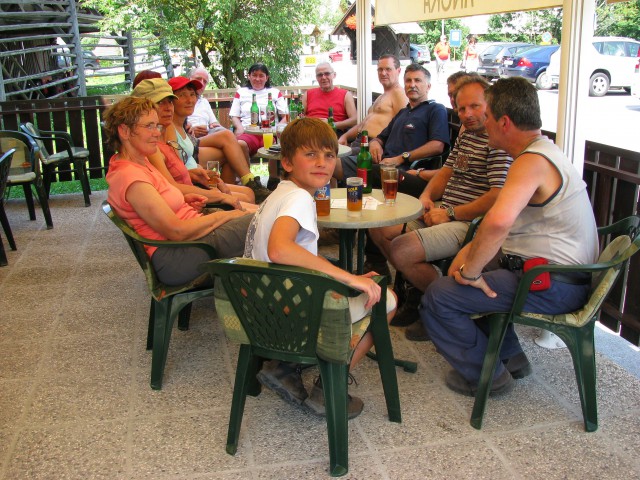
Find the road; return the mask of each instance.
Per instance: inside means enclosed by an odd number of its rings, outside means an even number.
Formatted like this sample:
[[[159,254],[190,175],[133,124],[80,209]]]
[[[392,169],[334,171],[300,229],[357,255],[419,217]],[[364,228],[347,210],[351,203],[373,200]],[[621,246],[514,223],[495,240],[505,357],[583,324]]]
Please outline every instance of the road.
[[[587,132],[586,139],[592,141],[634,151],[640,151],[640,133],[638,129],[640,122],[640,100],[622,91],[613,91],[602,97],[587,97],[585,101],[586,105],[583,110],[590,117],[586,124]],[[543,129],[556,132],[558,101],[558,90],[550,91],[538,91],[539,95],[543,122]],[[335,83],[356,88],[357,84],[357,74],[356,67],[349,60],[332,63],[337,75]],[[445,105],[450,106],[446,90],[446,84],[444,79],[438,80],[435,75],[435,62],[424,65],[432,74],[432,87],[429,97]],[[314,67],[304,67],[300,84],[309,84],[313,76]],[[372,65],[370,69],[370,78],[374,79],[373,88],[374,92],[381,92],[382,88],[377,80],[376,65]],[[450,64],[450,70],[446,73],[452,73],[456,70],[456,66]],[[403,68],[407,64],[403,61]]]

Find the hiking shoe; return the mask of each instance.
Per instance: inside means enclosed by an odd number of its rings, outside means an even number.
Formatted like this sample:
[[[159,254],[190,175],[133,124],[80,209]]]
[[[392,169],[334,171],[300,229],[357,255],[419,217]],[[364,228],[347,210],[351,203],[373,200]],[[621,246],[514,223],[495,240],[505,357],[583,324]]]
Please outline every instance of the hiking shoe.
[[[514,379],[520,379],[526,377],[532,373],[532,368],[530,363],[524,352],[522,352],[508,359],[503,361],[506,368]]]
[[[411,341],[422,342],[431,340],[429,335],[424,326],[424,324],[420,318],[408,326],[405,331],[405,338]]]
[[[405,290],[405,299],[401,306],[397,310],[396,314],[391,321],[389,325],[396,326],[410,326],[417,322],[421,324],[418,311],[422,295],[421,291],[407,283]]]
[[[268,179],[267,184],[267,189],[271,191],[275,190],[281,180],[279,177],[271,177],[271,175]]]
[[[255,177],[248,181],[245,185],[253,190],[255,197],[256,204],[262,203],[272,192],[266,188],[264,188],[260,182],[260,177]]]
[[[263,363],[263,367],[256,376],[259,382],[276,393],[287,402],[299,406],[307,399],[308,394],[304,387],[298,365],[290,363],[281,362],[277,360],[271,360]]]
[[[456,392],[466,396],[475,396],[477,391],[478,386],[470,383],[456,370],[452,369],[446,374],[445,381],[447,387]],[[511,375],[505,368],[498,378],[494,378],[490,391],[490,395],[495,395],[509,392],[513,387],[515,383]]]
[[[326,416],[325,405],[321,378],[319,375],[315,380],[311,393],[304,403],[305,406],[308,407],[311,412],[319,416]],[[362,411],[364,406],[363,401],[359,398],[354,396],[348,395],[348,402],[347,409],[348,419],[352,419],[358,416]],[[356,381],[350,374],[349,376],[350,380]]]

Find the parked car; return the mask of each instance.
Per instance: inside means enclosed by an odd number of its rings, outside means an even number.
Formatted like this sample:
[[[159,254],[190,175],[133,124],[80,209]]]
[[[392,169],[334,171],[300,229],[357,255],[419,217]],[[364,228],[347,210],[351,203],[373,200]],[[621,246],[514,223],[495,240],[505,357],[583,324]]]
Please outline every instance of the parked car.
[[[634,72],[640,53],[640,42],[629,38],[621,37],[593,37],[593,49],[587,48],[583,53],[583,61],[587,62],[587,69],[590,73],[589,80],[589,95],[597,97],[604,96],[611,88],[623,88],[626,92],[631,92],[634,76]],[[559,83],[560,65],[559,59],[560,50],[552,56],[548,70],[552,83]]]
[[[479,64],[477,73],[489,79],[499,78],[500,77],[503,58],[510,55],[512,56],[526,48],[533,46],[532,44],[519,42],[496,42],[486,47],[479,55]]]
[[[551,78],[547,74],[547,69],[549,65],[551,55],[559,49],[559,45],[549,45],[529,48],[522,51],[514,56],[505,56],[501,73],[501,77],[509,77],[520,76],[527,79],[536,85],[538,89],[549,90],[552,86]]]
[[[417,45],[411,44],[410,47],[410,57],[411,63],[416,63],[420,64],[429,63],[431,60],[430,50],[426,47],[421,45]]]
[[[346,58],[347,59],[349,59],[349,55],[345,50],[345,49],[338,47],[335,48],[329,51],[328,56],[330,61],[333,62],[342,61]]]
[[[640,100],[640,55],[636,62],[631,88],[631,94]]]
[[[98,57],[94,53],[90,51],[83,50],[84,68],[94,70],[100,67],[100,61]]]

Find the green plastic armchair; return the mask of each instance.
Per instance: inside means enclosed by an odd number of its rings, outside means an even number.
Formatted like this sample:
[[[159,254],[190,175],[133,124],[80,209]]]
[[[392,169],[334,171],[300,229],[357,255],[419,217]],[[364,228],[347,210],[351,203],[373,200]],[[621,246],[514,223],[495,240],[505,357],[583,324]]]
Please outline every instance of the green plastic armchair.
[[[201,265],[200,269],[215,277],[215,301],[217,313],[230,340],[240,343],[240,347],[228,431],[226,451],[235,455],[247,395],[257,396],[261,391],[256,376],[264,358],[319,366],[326,406],[329,443],[330,471],[332,476],[345,475],[348,470],[347,382],[352,351],[350,347],[352,340],[364,334],[368,329],[372,332],[390,421],[401,423],[401,413],[393,354],[386,318],[386,297],[373,307],[372,315],[352,325],[349,314],[347,298],[361,293],[322,273],[312,270],[239,258],[211,261]],[[386,277],[374,277],[384,290],[386,286]]]
[[[517,289],[512,307],[509,312],[493,313],[487,316],[489,328],[488,343],[471,417],[471,425],[477,429],[481,428],[487,401],[500,351],[509,323],[517,323],[541,328],[553,332],[565,342],[572,356],[582,409],[585,430],[589,432],[597,430],[597,413],[594,326],[599,314],[602,304],[613,286],[621,270],[630,257],[640,249],[640,216],[631,216],[610,226],[599,229],[599,235],[610,235],[614,237],[601,254],[596,264],[584,265],[543,265],[535,267],[523,274]],[[523,308],[532,282],[538,275],[545,271],[566,273],[583,272],[592,272],[593,276],[591,293],[586,304],[580,310],[565,314],[552,315],[524,312]]]
[[[195,300],[207,296],[213,295],[213,288],[208,281],[208,275],[202,275],[188,283],[176,286],[170,286],[163,283],[159,280],[152,263],[144,248],[145,245],[172,247],[181,247],[190,246],[203,249],[212,258],[217,257],[217,252],[212,246],[201,242],[182,242],[160,241],[145,238],[136,233],[129,225],[114,212],[109,203],[105,201],[102,205],[103,211],[108,217],[122,232],[137,261],[144,273],[151,296],[147,342],[147,350],[152,350],[151,388],[158,390],[162,388],[162,380],[173,326],[176,316],[179,316],[178,325],[179,330],[188,330],[191,303]]]
[[[3,154],[0,158],[0,222],[7,237],[12,250],[16,250],[16,244],[5,212],[3,203],[5,190],[12,158],[16,150],[14,147]],[[6,266],[8,261],[1,236],[0,237],[0,266]]]
[[[0,131],[0,140],[5,139],[9,139],[17,142],[18,148],[23,148],[25,159],[24,165],[16,164],[16,155],[13,160],[12,169],[9,173],[7,182],[7,186],[22,186],[29,214],[30,221],[36,221],[36,216],[32,188],[34,187],[48,229],[53,228],[53,224],[47,197],[44,187],[37,157],[39,149],[35,141],[29,136],[21,132],[11,131]]]
[[[20,125],[20,129],[35,140],[39,148],[39,154],[43,169],[44,187],[48,197],[53,176],[58,172],[65,171],[75,172],[76,178],[80,180],[84,198],[85,206],[90,206],[90,196],[91,192],[88,178],[86,165],[89,160],[90,153],[89,150],[83,147],[75,147],[69,133],[58,131],[51,131],[39,130],[31,123],[25,123]],[[48,152],[44,143],[45,140],[53,140],[60,143],[62,149],[52,155]],[[69,170],[60,170],[67,164],[73,165]]]

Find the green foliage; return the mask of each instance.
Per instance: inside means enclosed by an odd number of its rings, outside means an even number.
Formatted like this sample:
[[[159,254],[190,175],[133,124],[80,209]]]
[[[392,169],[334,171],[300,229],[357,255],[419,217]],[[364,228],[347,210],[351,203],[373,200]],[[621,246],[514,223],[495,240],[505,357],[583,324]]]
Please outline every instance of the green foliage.
[[[603,0],[598,0],[596,11],[598,20],[595,35],[602,36],[619,36],[640,39],[640,0],[631,1],[612,4],[608,4]]]
[[[410,35],[411,43],[423,45],[427,45],[431,53],[440,39],[442,28],[442,23],[439,19],[438,21],[428,21],[420,22],[419,24],[425,32],[424,34]],[[444,27],[444,32],[448,37],[451,30],[462,30],[462,37],[465,38],[469,33],[469,28],[463,25],[460,19],[446,19]],[[462,44],[462,49],[465,47]]]
[[[489,20],[489,25],[488,34],[482,36],[481,41],[502,41],[525,42],[536,44],[541,43],[541,35],[546,32],[552,33],[552,43],[560,43],[562,26],[562,8],[553,8],[544,10],[521,12],[513,12],[496,15],[492,15]]]
[[[299,27],[312,22],[321,0],[139,0],[133,3],[116,0],[86,0],[85,4],[98,9],[106,16],[102,26],[103,31],[118,31],[131,30],[156,36],[162,39],[169,47],[188,50],[198,54],[205,68],[209,70],[217,88],[229,88],[246,82],[245,73],[249,66],[257,62],[265,63],[270,69],[272,82],[276,84],[287,84],[299,75],[299,55],[304,41]]]
[[[325,52],[329,51],[337,45],[332,41],[327,39],[323,39],[319,44],[319,51],[321,52]]]

